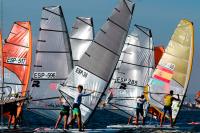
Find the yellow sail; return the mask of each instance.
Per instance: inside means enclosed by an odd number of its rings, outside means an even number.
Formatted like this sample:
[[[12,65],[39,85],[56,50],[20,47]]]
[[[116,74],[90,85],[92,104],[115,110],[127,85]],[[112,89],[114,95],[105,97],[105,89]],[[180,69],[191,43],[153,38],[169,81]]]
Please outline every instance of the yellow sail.
[[[180,102],[176,101],[173,101],[172,108],[172,116],[173,120],[175,120],[177,116],[186,93],[189,80],[192,69],[193,58],[194,50],[194,32],[193,23],[185,19],[184,19],[182,20],[181,20],[172,36],[170,41],[166,49],[153,74],[151,79],[148,84],[148,87],[145,88],[145,95],[150,104],[157,110],[161,113],[164,106],[163,101],[165,95],[168,94],[170,90],[174,90],[174,94],[178,94],[180,95]],[[177,96],[175,95],[173,96],[177,98]]]

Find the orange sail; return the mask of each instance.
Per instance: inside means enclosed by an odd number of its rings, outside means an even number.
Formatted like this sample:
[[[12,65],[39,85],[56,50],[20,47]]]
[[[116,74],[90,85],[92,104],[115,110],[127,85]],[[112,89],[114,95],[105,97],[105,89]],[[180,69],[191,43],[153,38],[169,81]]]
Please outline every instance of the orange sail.
[[[154,55],[155,63],[155,67],[156,67],[160,60],[164,52],[164,47],[162,46],[158,46],[154,47]]]
[[[10,93],[9,97],[9,99],[20,98],[22,98],[26,96],[30,74],[31,65],[32,57],[32,38],[31,26],[30,22],[15,22],[9,35],[7,39],[5,40],[5,44],[3,48],[4,71],[4,85],[6,86],[10,86],[11,88],[10,92],[6,89],[4,94],[9,93]],[[21,102],[21,106],[19,106],[17,113],[18,116],[20,114],[23,103],[24,102]]]
[[[200,104],[200,91],[198,91],[195,96],[195,101]]]

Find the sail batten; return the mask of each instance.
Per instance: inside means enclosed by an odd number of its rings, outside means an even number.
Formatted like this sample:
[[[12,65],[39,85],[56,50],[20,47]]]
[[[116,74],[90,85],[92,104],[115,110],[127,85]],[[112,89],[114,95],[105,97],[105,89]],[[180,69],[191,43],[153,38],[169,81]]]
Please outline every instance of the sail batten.
[[[166,49],[159,62],[156,70],[155,70],[153,75],[149,83],[148,82],[149,87],[146,87],[146,91],[152,93],[147,93],[146,96],[151,105],[161,113],[163,113],[162,109],[163,109],[164,104],[163,100],[165,95],[168,94],[170,90],[173,90],[175,94],[180,94],[179,95],[180,97],[180,101],[173,101],[172,106],[172,118],[175,122],[177,117],[185,96],[192,68],[193,57],[194,51],[194,31],[193,24],[189,21],[183,18],[177,26]],[[162,66],[166,68],[168,72],[161,70]],[[162,93],[164,94],[155,94],[158,92]],[[175,95],[173,96],[177,98],[177,96]],[[162,78],[157,78],[157,77],[161,77]]]
[[[77,65],[77,63],[81,58],[82,56],[86,51],[90,45],[91,45],[94,38],[93,18],[89,17],[76,17],[75,23],[74,24],[72,28],[72,31],[70,35],[70,40],[72,49],[72,53],[74,65]]]
[[[8,37],[5,42],[3,49],[4,79],[4,85],[3,89],[5,93],[4,94],[3,99],[10,99],[6,102],[12,102],[12,100],[18,100],[22,104],[18,107],[17,112],[17,116],[18,118],[22,111],[23,102],[25,98],[28,91],[28,83],[29,79],[32,60],[32,34],[31,23],[27,21],[18,21],[14,23],[10,33]]]
[[[36,54],[34,67],[30,92],[30,96],[33,98],[27,108],[34,112],[51,119],[56,120],[59,115],[58,107],[60,110],[61,106],[58,100],[61,96],[57,88],[58,84],[64,82],[67,78],[68,75],[73,68],[72,54],[71,49],[68,32],[64,16],[62,10],[61,6],[51,6],[49,7],[43,7],[42,12],[40,25],[39,36],[37,43],[37,47],[35,52]]]
[[[136,98],[142,94],[144,90],[144,87],[148,81],[151,75],[151,73],[154,67],[154,63],[153,58],[154,57],[153,50],[153,44],[152,39],[151,30],[145,27],[137,25],[135,25],[134,30],[131,34],[127,36],[125,44],[120,56],[118,63],[111,81],[107,89],[106,94],[106,100],[105,100],[108,105],[106,108],[109,109],[114,109],[116,108],[125,113],[125,116],[133,116],[136,111]],[[123,113],[120,115],[124,115]]]
[[[91,93],[87,90],[95,90],[95,92],[89,96],[83,98],[80,106],[83,124],[87,124],[97,107],[108,85],[108,83],[111,79],[122,49],[125,42],[125,38],[126,38],[132,17],[132,12],[134,5],[133,3],[126,0],[121,0],[120,4],[114,9],[112,14],[103,26],[96,35],[94,40],[90,46],[86,51],[78,62],[74,69],[65,82],[66,86],[60,86],[59,89],[62,95],[65,96],[66,100],[70,102],[71,106],[73,103],[73,101],[78,93],[77,90],[72,90],[69,86],[78,86],[80,83],[85,89],[86,87],[85,93]],[[87,105],[83,106],[82,104]]]

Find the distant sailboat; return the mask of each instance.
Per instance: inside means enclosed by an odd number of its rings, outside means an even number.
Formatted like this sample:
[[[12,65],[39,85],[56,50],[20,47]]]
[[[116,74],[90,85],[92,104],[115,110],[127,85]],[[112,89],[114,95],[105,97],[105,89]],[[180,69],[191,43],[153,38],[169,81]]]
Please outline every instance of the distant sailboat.
[[[194,50],[194,30],[192,22],[189,21],[185,19],[184,19],[182,20],[181,20],[176,29],[165,51],[154,72],[152,77],[149,82],[147,87],[145,89],[145,96],[148,101],[149,101],[150,105],[156,109],[156,110],[162,114],[164,105],[163,104],[163,99],[166,94],[169,94],[169,90],[173,90],[175,94],[174,97],[176,97],[176,93],[180,95],[180,102],[176,101],[173,101],[172,108],[172,118],[175,122],[177,117],[185,96],[190,77],[190,76],[192,69],[193,58]]]
[[[143,95],[144,87],[148,82],[152,74],[152,71],[154,67],[154,57],[153,42],[152,37],[151,30],[145,27],[137,25],[135,25],[134,30],[131,34],[127,36],[126,41],[116,68],[113,76],[109,86],[106,92],[107,100],[108,107],[105,109],[115,109],[115,108],[120,111],[113,110],[115,111],[113,112],[117,112],[122,115],[127,116],[131,116],[135,115],[137,105],[136,98],[140,96],[141,96],[142,93]]]
[[[36,113],[38,113],[51,119],[56,120],[59,114],[60,107],[59,98],[61,96],[57,88],[58,84],[64,82],[67,78],[68,75],[71,71],[73,67],[72,54],[68,32],[61,6],[53,6],[49,7],[44,7],[42,10],[42,15],[41,19],[39,37],[37,45],[35,61],[32,79],[32,86],[30,90],[30,95],[32,98],[27,108]]]
[[[4,92],[2,99],[4,102],[4,104],[8,104],[17,101],[22,101],[21,106],[19,106],[17,112],[17,117],[21,113],[23,104],[23,100],[24,100],[27,94],[28,89],[28,85],[30,74],[32,59],[32,33],[31,26],[30,22],[23,22],[17,21],[19,22],[15,22],[9,35],[5,42],[3,49],[3,64],[4,68],[3,79],[3,94]]]
[[[88,48],[91,44],[94,38],[94,32],[93,23],[93,19],[89,17],[77,17],[75,22],[72,28],[72,31],[70,35],[70,39],[72,51],[72,55],[74,64],[75,66],[77,63]]]
[[[200,91],[198,91],[195,96],[195,100],[199,105],[200,103]]]
[[[66,99],[70,104],[72,106],[75,95],[78,93],[76,87],[81,83],[84,87],[84,92],[88,93],[95,89],[95,93],[90,96],[83,98],[80,106],[81,110],[83,124],[86,124],[89,120],[94,112],[100,101],[106,88],[107,88],[108,84],[111,79],[114,70],[116,66],[127,35],[134,7],[134,4],[128,0],[122,0],[120,4],[114,10],[112,14],[97,34],[94,40],[91,45],[86,51],[73,70],[66,81],[65,85],[60,87],[60,92]]]

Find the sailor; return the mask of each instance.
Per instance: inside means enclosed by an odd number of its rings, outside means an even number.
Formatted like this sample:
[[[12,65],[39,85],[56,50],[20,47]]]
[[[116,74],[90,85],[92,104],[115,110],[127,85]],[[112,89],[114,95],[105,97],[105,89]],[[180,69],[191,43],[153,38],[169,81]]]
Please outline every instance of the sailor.
[[[19,102],[13,102],[9,105],[8,109],[10,114],[8,122],[8,127],[9,129],[12,122],[13,120],[13,125],[15,130],[16,129],[17,121],[17,109],[19,105]],[[17,93],[13,95],[14,96],[10,98],[14,99],[17,99],[19,96]]]
[[[164,98],[164,113],[162,117],[161,116],[160,126],[162,127],[163,120],[165,117],[166,112],[168,111],[169,113],[170,119],[170,123],[171,127],[173,127],[172,118],[172,108],[171,107],[174,100],[179,101],[180,101],[179,97],[179,93],[178,95],[177,93],[178,99],[174,97],[173,96],[173,89],[172,91],[171,89],[170,94],[165,95]]]
[[[63,99],[65,98],[61,96],[59,99],[59,100],[62,105],[62,106],[59,117],[58,118],[56,123],[55,128],[58,128],[58,126],[64,115],[64,129],[68,129],[67,123],[68,121],[69,114],[70,108],[65,99]]]
[[[85,94],[82,93],[83,87],[82,85],[78,85],[77,90],[78,88],[78,92],[74,100],[74,102],[72,112],[73,117],[72,118],[71,122],[68,124],[72,124],[73,127],[76,117],[78,120],[78,125],[79,131],[83,131],[81,123],[81,113],[80,106],[82,99],[83,96],[89,96],[93,93],[95,92],[93,90],[91,93]]]
[[[17,107],[17,102],[14,102],[10,104],[9,109],[10,111],[9,112],[10,114],[8,122],[8,127],[9,129],[13,119],[14,116],[14,121],[13,126],[14,124],[14,129],[16,129],[17,121],[17,109],[18,105]]]
[[[136,102],[137,102],[136,113],[136,123],[134,124],[138,125],[139,114],[140,114],[142,118],[142,122],[143,126],[145,123],[144,110],[143,106],[146,101],[146,100],[143,94],[139,97],[137,97]]]

